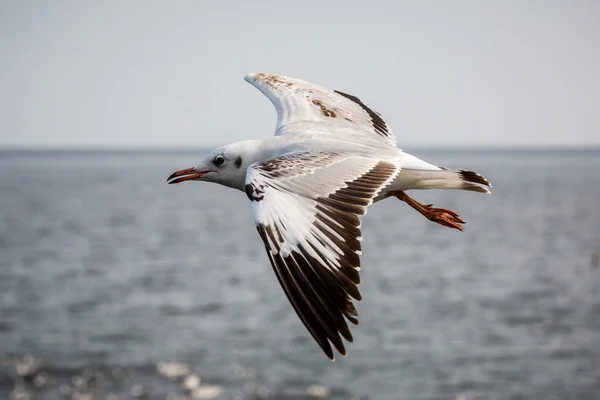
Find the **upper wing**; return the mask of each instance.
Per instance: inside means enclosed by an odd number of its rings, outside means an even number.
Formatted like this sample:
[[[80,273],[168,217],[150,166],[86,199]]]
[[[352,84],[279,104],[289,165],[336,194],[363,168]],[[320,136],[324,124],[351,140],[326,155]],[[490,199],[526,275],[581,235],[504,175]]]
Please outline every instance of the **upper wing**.
[[[248,168],[246,180],[246,192],[252,203],[254,219],[278,279],[299,317],[326,354],[333,360],[332,344],[345,356],[344,345],[339,335],[351,342],[352,336],[344,317],[354,324],[358,323],[356,310],[350,297],[360,301],[361,296],[358,290],[360,261],[361,237],[359,216],[363,215],[377,193],[396,177],[400,169],[392,163],[337,153],[291,153],[254,164]]]
[[[381,116],[356,97],[339,91],[331,90],[300,80],[273,74],[259,73],[246,75],[245,80],[251,83],[270,99],[278,112],[278,121],[275,135],[279,135],[317,130],[323,133],[342,134],[347,131],[369,135],[374,135],[392,145],[396,146],[396,139],[391,129]]]

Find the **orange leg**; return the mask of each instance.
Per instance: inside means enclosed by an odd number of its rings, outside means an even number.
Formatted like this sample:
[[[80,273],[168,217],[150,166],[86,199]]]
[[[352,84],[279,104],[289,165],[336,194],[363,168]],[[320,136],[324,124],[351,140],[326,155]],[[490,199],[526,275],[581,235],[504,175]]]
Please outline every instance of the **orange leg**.
[[[464,231],[464,227],[460,225],[466,222],[462,219],[458,217],[460,215],[450,210],[439,208],[433,208],[432,204],[424,205],[415,200],[402,191],[396,191],[387,193],[405,202],[431,221],[435,222],[444,226]]]

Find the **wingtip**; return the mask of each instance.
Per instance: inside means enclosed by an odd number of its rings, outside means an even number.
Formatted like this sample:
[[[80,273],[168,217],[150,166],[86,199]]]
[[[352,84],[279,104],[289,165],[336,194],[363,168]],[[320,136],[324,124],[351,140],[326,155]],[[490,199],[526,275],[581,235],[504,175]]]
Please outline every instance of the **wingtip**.
[[[257,78],[260,76],[268,75],[268,74],[260,72],[253,72],[246,75],[245,74],[244,80],[252,84],[254,84]]]

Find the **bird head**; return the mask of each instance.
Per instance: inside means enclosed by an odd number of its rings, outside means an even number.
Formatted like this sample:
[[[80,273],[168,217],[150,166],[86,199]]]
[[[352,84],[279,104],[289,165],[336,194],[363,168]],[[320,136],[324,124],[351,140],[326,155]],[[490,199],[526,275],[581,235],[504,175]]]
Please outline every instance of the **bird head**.
[[[217,183],[240,190],[244,189],[246,173],[247,168],[250,164],[245,156],[244,146],[236,144],[232,144],[215,149],[203,158],[199,164],[193,167],[174,172],[167,180],[169,184],[180,183],[186,181],[204,181]]]

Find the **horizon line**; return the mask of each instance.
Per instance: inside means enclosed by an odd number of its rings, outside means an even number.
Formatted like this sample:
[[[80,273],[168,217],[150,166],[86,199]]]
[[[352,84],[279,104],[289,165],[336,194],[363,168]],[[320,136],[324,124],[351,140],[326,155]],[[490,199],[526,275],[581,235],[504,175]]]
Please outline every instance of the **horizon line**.
[[[4,153],[11,152],[35,152],[39,153],[46,152],[113,152],[117,153],[122,152],[135,152],[146,153],[153,152],[157,153],[192,152],[209,150],[214,148],[209,145],[205,146],[189,147],[145,147],[123,146],[77,146],[0,146],[0,152]],[[489,152],[516,151],[586,151],[593,152],[600,151],[600,144],[597,145],[546,145],[542,146],[530,145],[503,145],[505,146],[491,145],[462,146],[450,145],[446,146],[440,145],[435,145],[431,146],[425,145],[406,146],[398,147],[403,150],[410,149],[420,151],[485,151]]]

